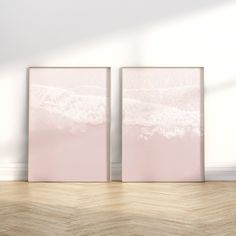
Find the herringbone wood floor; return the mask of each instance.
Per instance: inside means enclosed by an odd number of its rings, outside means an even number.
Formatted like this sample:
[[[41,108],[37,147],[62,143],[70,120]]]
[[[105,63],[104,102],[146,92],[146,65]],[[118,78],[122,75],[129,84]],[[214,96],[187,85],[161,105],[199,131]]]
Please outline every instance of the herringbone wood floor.
[[[0,183],[0,235],[26,236],[30,235],[34,236],[48,235],[52,236],[57,235],[66,236],[70,235],[119,236],[136,236],[140,235],[151,236],[180,236],[184,235],[189,236],[224,236],[228,235],[236,236],[236,182],[180,183],[101,183],[97,184],[59,183],[41,183],[13,182],[11,183]]]

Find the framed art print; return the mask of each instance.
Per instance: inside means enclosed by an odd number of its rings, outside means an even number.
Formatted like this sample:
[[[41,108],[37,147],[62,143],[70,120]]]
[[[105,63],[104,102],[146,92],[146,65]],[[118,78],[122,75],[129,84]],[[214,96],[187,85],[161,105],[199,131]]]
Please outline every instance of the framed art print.
[[[122,108],[123,115],[122,128],[122,180],[127,182],[144,181],[204,181],[204,149],[203,145],[204,141],[203,128],[203,97],[204,93],[203,84],[203,68],[199,67],[171,67],[167,68],[149,67],[140,67],[135,68],[122,68]]]
[[[44,67],[29,68],[29,136],[28,159],[28,181],[35,181],[108,181],[110,177],[109,150],[110,85],[110,68],[102,68]]]

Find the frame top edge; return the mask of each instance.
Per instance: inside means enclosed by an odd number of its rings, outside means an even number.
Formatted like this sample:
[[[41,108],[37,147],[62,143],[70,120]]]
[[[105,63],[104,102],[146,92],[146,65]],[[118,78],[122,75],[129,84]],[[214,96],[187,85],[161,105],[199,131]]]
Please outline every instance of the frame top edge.
[[[161,69],[166,69],[170,68],[169,69],[173,68],[178,69],[178,68],[182,69],[186,68],[187,69],[192,69],[190,68],[195,69],[195,68],[198,69],[203,69],[206,67],[202,66],[178,66],[180,67],[176,66],[139,66],[135,67],[135,66],[133,67],[121,67],[121,69],[150,69],[148,68],[152,69],[156,69],[154,68]]]
[[[82,67],[77,66],[79,67],[73,66],[74,67],[70,66],[29,66],[31,67],[27,67],[27,69],[111,69],[111,67],[107,66],[108,67],[103,66],[105,67],[96,67],[94,66],[95,67],[91,66],[86,67],[84,66],[85,67],[80,66]]]

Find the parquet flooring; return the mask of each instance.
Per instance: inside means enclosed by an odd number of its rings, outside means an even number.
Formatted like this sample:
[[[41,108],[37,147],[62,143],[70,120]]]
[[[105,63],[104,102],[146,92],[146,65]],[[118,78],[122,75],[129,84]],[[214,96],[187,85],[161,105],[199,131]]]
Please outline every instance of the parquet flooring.
[[[52,236],[56,235],[61,236],[77,235],[82,236],[90,235],[95,236],[192,236],[236,236],[236,182],[179,183],[121,183],[117,182],[109,183],[38,183],[16,182],[0,182],[0,235],[11,236]]]

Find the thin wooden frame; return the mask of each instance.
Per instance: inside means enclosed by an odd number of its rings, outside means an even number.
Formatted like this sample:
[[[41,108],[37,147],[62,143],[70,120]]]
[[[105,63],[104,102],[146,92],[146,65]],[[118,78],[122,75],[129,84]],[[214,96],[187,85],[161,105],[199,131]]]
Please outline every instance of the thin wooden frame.
[[[122,141],[122,181],[125,182],[200,182],[204,181],[205,177],[204,164],[204,67],[122,67],[121,69],[122,87]],[[124,132],[126,131],[124,123],[125,123],[124,118],[124,100],[125,96],[124,91],[124,83],[125,77],[124,79],[123,73],[125,69],[179,69],[199,69],[200,71],[200,81],[199,88],[200,92],[199,96],[200,102],[200,106],[199,110],[200,114],[200,141],[199,145],[200,151],[200,157],[199,162],[200,160],[201,169],[199,173],[199,178],[193,179],[190,178],[190,180],[186,179],[187,180],[181,179],[164,179],[153,177],[155,178],[143,178],[139,176],[139,178],[136,174],[136,177],[132,178],[127,173],[127,169],[125,170],[127,156],[125,153],[124,148],[127,149],[126,145],[125,144],[126,140]],[[129,165],[128,172],[132,172],[136,168],[138,168],[134,162],[132,166],[130,162]],[[129,147],[127,148],[131,148],[133,147]]]
[[[106,146],[106,161],[106,173],[99,174],[99,178],[94,177],[90,177],[86,178],[87,177],[78,178],[64,177],[62,172],[62,177],[56,178],[45,176],[40,178],[33,176],[32,167],[32,158],[29,156],[32,156],[31,138],[30,137],[32,132],[31,127],[32,129],[32,115],[30,111],[31,102],[32,98],[32,94],[29,92],[29,102],[28,107],[29,107],[28,111],[29,115],[29,125],[28,130],[29,136],[28,153],[29,171],[28,176],[30,181],[40,181],[45,182],[43,181],[52,182],[72,182],[76,181],[81,182],[103,182],[110,181],[110,77],[111,71],[110,67],[28,67],[28,82],[29,90],[30,91],[32,82],[30,78],[30,72],[35,69],[40,70],[40,69],[47,70],[51,71],[51,69],[56,69],[65,70],[69,69],[74,70],[85,70],[89,71],[89,69],[93,70],[97,70],[98,74],[98,77],[104,76],[105,82],[99,82],[104,84],[105,94],[104,93],[105,105],[104,103],[105,109],[104,114],[106,135],[106,142],[105,140]],[[91,80],[95,80],[96,75],[90,75],[92,76],[86,76]],[[99,168],[99,163],[98,165],[94,168]],[[102,104],[99,108],[103,109]],[[95,147],[90,147],[91,150]],[[55,172],[55,169],[51,172]],[[102,68],[104,70],[102,73]],[[73,79],[73,75],[71,78]],[[66,82],[64,85],[68,83]],[[83,153],[80,154],[83,155]],[[87,168],[89,172],[89,169]],[[55,77],[54,80],[55,82]],[[79,165],[78,168],[79,170]],[[35,166],[34,169],[35,171]],[[57,175],[58,177],[58,172]]]

